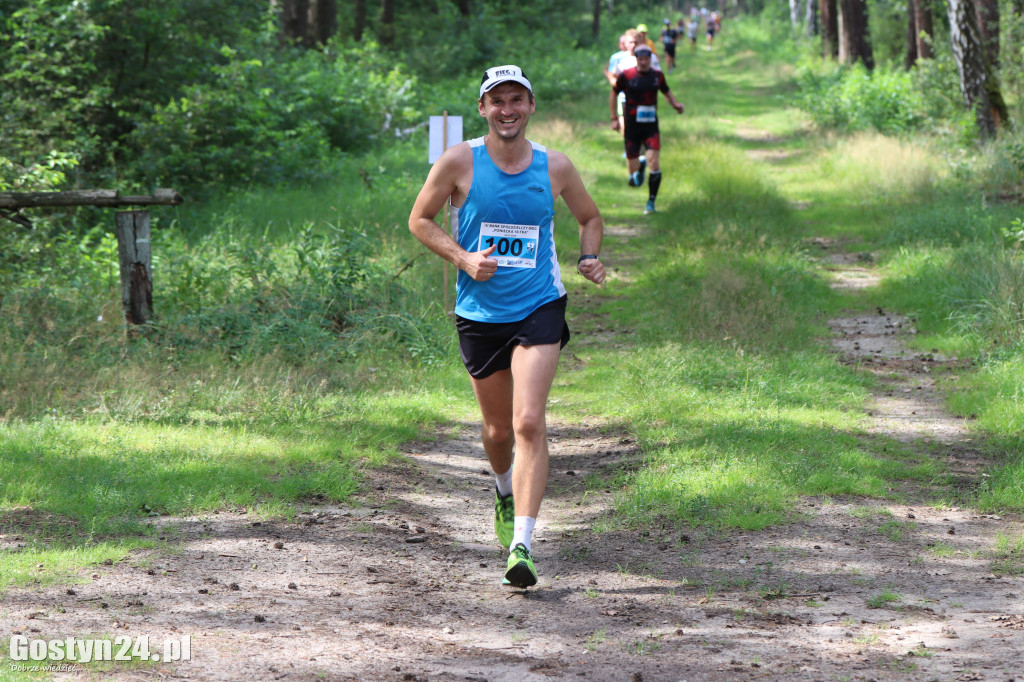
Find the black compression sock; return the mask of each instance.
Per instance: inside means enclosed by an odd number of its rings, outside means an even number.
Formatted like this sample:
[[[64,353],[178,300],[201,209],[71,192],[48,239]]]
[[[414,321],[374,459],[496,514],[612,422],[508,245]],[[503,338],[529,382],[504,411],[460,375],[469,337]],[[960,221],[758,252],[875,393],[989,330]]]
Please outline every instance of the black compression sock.
[[[658,191],[660,187],[662,177],[662,173],[659,169],[658,171],[651,171],[649,177],[648,183],[649,187],[649,199],[653,201],[657,198]]]

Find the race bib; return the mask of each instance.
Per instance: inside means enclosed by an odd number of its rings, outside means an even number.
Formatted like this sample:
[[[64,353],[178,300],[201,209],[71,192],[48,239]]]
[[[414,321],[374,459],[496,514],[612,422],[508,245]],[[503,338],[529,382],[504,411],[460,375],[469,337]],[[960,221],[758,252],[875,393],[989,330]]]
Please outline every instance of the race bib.
[[[636,117],[636,121],[640,123],[652,123],[656,121],[656,107],[651,105],[641,105],[637,107]]]
[[[484,250],[493,246],[497,247],[490,257],[497,260],[500,267],[535,268],[540,232],[540,226],[520,225],[482,222],[480,228],[480,250]]]

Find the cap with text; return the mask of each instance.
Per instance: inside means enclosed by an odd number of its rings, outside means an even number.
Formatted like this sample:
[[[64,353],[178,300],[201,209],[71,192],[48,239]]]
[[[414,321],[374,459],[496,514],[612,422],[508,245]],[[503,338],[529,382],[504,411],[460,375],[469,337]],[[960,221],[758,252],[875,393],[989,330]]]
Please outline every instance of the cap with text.
[[[520,67],[513,65],[500,66],[492,67],[486,70],[481,82],[480,91],[480,97],[482,98],[484,94],[503,82],[515,82],[520,84],[527,88],[531,93],[533,92],[531,84]]]

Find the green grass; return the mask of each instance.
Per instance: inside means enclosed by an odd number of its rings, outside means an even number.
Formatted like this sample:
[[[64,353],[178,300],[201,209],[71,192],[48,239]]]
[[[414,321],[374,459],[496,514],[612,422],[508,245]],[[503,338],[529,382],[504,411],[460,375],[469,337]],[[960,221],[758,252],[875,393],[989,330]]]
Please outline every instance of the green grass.
[[[1011,537],[1001,533],[997,538],[995,546],[991,552],[993,560],[991,566],[994,574],[1017,576],[1024,574],[1024,536]]]
[[[882,592],[867,599],[866,603],[869,608],[875,609],[888,607],[889,605],[900,601],[903,597],[898,593],[887,589]]]

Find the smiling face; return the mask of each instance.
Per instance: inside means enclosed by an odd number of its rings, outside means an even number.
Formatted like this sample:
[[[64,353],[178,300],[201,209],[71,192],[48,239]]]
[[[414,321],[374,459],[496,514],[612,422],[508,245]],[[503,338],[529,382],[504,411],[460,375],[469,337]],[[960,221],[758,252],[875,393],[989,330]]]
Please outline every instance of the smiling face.
[[[644,73],[651,69],[652,58],[650,52],[646,52],[636,55],[637,67],[637,71]]]
[[[513,139],[524,134],[530,115],[535,111],[535,103],[529,90],[521,84],[513,82],[505,82],[496,86],[484,94],[478,103],[479,113],[487,119],[490,131],[502,139]]]

